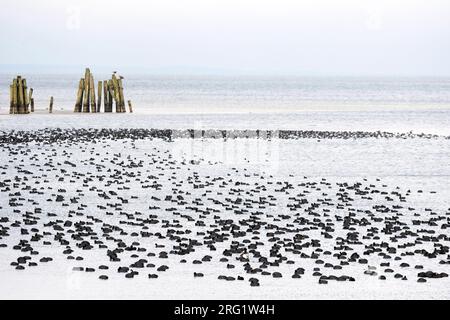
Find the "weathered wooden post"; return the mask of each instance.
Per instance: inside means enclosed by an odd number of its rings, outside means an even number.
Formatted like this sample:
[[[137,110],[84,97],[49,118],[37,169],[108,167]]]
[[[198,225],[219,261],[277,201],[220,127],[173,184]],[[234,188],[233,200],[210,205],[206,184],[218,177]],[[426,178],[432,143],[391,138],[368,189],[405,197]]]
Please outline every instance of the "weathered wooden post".
[[[54,99],[52,95],[50,99],[49,109],[49,113],[52,113],[53,111],[53,105]]]
[[[78,89],[76,102],[74,110],[74,112],[81,112],[82,110],[83,99],[84,85],[84,79],[80,79],[79,83],[79,87]]]
[[[10,109],[9,113],[12,114],[14,113],[13,96],[14,94],[13,85],[10,85]]]
[[[29,107],[29,99],[28,95],[26,79],[23,79],[22,82],[23,82],[24,98],[24,113],[28,114],[29,112],[30,114]]]
[[[108,108],[108,112],[113,112],[113,101],[115,100],[114,89],[113,82],[114,81],[110,80],[108,82],[108,100],[109,104]]]
[[[98,97],[97,108],[97,112],[101,112],[101,108],[102,94],[102,81],[98,81]]]
[[[121,113],[125,113],[126,111],[124,96],[123,92],[123,88],[122,79],[119,78],[118,80],[119,92],[120,107],[120,111]]]
[[[18,97],[18,113],[20,114],[24,114],[25,112],[25,108],[24,95],[22,78],[19,75],[17,78],[19,94]]]
[[[34,100],[32,96],[33,94],[33,88],[30,88],[28,97],[30,106],[30,112],[34,112]]]
[[[108,96],[108,91],[109,93],[108,86],[108,81],[104,80],[103,83],[103,91],[104,99],[103,97],[104,105],[104,112],[108,112],[107,110],[109,105]]]
[[[131,100],[128,100],[129,112],[132,113],[133,113],[133,108],[131,102]]]
[[[13,79],[13,83],[12,88],[13,89],[12,94],[12,100],[13,110],[12,114],[17,114],[18,112],[18,91],[17,93],[18,88],[17,79]]]
[[[92,74],[90,74],[90,99],[91,97],[90,106],[90,110],[92,113],[96,113],[96,107],[95,90],[95,86],[94,79]]]
[[[82,112],[87,113],[91,110],[89,110],[90,96],[90,72],[89,68],[86,68],[85,72],[84,87],[84,96],[83,107]]]
[[[116,104],[116,113],[119,113],[121,108],[120,96],[119,91],[119,86],[115,73],[112,75],[112,79],[114,91],[114,96]]]

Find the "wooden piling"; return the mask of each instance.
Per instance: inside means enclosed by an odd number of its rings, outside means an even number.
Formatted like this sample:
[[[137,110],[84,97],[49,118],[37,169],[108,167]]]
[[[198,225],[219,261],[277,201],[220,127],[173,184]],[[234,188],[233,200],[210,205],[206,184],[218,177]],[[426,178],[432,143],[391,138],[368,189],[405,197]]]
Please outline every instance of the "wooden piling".
[[[82,112],[83,97],[84,89],[84,79],[80,79],[79,84],[79,86],[77,94],[76,102],[74,110],[74,112]]]
[[[50,99],[49,109],[49,113],[52,113],[53,111],[53,105],[54,99],[52,95]]]
[[[95,85],[94,81],[93,76],[94,75],[90,74],[90,87],[89,85],[90,91],[90,99],[91,97],[90,104],[90,112],[95,113],[97,112],[96,104],[95,91]]]
[[[108,91],[109,93],[108,86],[108,82],[109,81],[105,80],[103,82],[103,94],[104,108],[104,112],[108,112],[107,110],[109,105],[108,96]]]
[[[120,111],[121,113],[125,113],[126,111],[124,96],[123,92],[123,88],[122,79],[118,79],[119,94],[120,106]]]
[[[12,92],[12,103],[13,107],[12,114],[17,114],[18,112],[18,88],[17,79],[13,79]]]
[[[98,93],[97,108],[97,112],[101,112],[101,108],[102,94],[102,83],[103,83],[102,81],[98,81]]]
[[[24,105],[23,109],[24,113],[28,114],[29,112],[29,101],[27,87],[26,79],[22,79],[23,92],[24,96]]]
[[[8,113],[13,114],[14,112],[13,98],[14,92],[13,85],[10,85],[10,112]]]
[[[33,91],[32,87],[28,92],[27,82],[26,79],[20,76],[16,76],[13,80],[10,86],[10,114],[25,114],[30,113],[30,107],[32,96]]]
[[[119,90],[116,76],[113,73],[112,77],[112,81],[114,96],[115,103],[116,109],[116,113],[119,112],[120,108],[120,103]]]
[[[34,100],[32,96],[33,94],[33,88],[30,88],[29,92],[28,97],[30,108],[30,112],[34,112]]]
[[[112,112],[113,110],[113,103],[115,100],[114,87],[113,82],[114,81],[110,80],[108,82],[108,101],[109,103],[108,108],[108,112]]]
[[[89,68],[86,68],[84,78],[80,80],[76,103],[75,102],[74,112],[92,113],[101,112],[102,99],[103,97],[104,112],[113,112],[113,105],[115,102],[115,112],[119,113],[123,113],[127,112],[125,98],[124,99],[123,77],[118,76],[116,72],[114,72],[110,80],[98,81],[97,84],[97,89],[95,87],[94,77]],[[97,101],[96,98],[96,90],[97,90]]]
[[[133,109],[132,105],[131,100],[128,100],[129,112],[129,113],[133,113]]]
[[[20,114],[24,114],[25,112],[25,108],[24,95],[22,78],[19,76],[17,77],[18,89],[18,113]]]
[[[89,68],[86,68],[85,72],[84,85],[84,95],[82,112],[87,113],[91,110],[89,110],[90,98],[90,72]]]

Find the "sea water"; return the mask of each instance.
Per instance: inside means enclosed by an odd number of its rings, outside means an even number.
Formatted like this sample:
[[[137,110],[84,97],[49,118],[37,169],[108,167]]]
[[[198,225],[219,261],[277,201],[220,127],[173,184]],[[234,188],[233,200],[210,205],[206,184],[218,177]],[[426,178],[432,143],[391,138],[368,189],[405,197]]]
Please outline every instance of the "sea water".
[[[278,112],[294,112],[308,110],[316,111],[321,110],[345,111],[356,110],[382,110],[443,109],[450,108],[450,78],[417,77],[413,78],[391,77],[304,77],[224,76],[167,76],[124,74],[124,98],[131,101],[138,112],[175,113],[201,113]],[[48,106],[51,95],[55,99],[54,110],[73,110],[77,93],[79,80],[83,75],[82,71],[80,74],[22,74],[27,80],[28,86],[33,88],[36,108],[44,109]],[[2,73],[0,77],[0,113],[9,112],[9,85],[15,75]],[[96,74],[93,69],[96,93],[98,81],[111,78],[111,74]]]

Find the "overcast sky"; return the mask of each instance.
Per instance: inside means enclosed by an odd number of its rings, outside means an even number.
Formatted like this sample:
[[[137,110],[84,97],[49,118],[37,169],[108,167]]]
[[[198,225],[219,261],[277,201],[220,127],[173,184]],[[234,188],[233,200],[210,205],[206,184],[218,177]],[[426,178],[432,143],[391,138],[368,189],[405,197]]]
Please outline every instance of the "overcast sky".
[[[94,68],[133,68],[139,71],[163,71],[206,72],[315,75],[427,75],[450,76],[450,1],[446,0],[340,0],[316,0],[312,1],[288,0],[152,0],[30,0],[12,1],[0,0],[0,65],[7,66],[17,65],[90,66]]]

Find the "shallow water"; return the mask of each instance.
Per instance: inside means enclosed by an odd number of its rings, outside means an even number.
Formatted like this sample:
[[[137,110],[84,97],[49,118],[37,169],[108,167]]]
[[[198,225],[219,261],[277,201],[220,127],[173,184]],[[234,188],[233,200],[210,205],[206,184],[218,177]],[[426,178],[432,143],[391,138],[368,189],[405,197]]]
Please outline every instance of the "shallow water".
[[[342,77],[280,77],[178,76],[124,75],[125,100],[131,99],[135,107],[143,112],[183,112],[243,112],[291,112],[305,110],[370,110],[427,109],[450,108],[450,78]],[[55,100],[54,110],[73,110],[77,92],[79,79],[83,76],[83,69],[79,74],[22,74],[27,80],[28,86],[34,88],[34,96],[37,109],[46,109],[51,95]],[[0,74],[0,112],[7,112],[9,108],[9,86],[14,75],[8,74]],[[96,81],[108,79],[111,75],[97,73],[92,69]]]
[[[86,144],[66,143],[62,145],[46,146],[30,144],[25,148],[32,150],[28,156],[8,155],[5,151],[0,157],[8,177],[24,176],[23,168],[35,168],[33,176],[42,175],[43,195],[34,195],[33,200],[39,202],[45,212],[58,213],[57,219],[68,220],[68,212],[79,205],[64,207],[58,203],[45,201],[58,188],[67,189],[66,198],[76,195],[81,183],[58,182],[59,170],[38,171],[51,157],[60,170],[63,165],[69,174],[72,170],[89,175],[92,171],[101,176],[108,169],[135,172],[150,169],[151,174],[158,174],[160,163],[151,161],[149,154],[158,154],[166,161],[201,160],[198,165],[182,166],[181,170],[173,168],[161,176],[162,191],[142,189],[139,181],[129,176],[128,190],[114,184],[110,187],[127,199],[136,194],[139,198],[122,205],[126,213],[138,211],[149,214],[148,206],[155,204],[150,198],[151,194],[163,198],[173,191],[173,183],[185,181],[195,171],[202,177],[226,177],[235,181],[245,181],[251,184],[262,183],[258,175],[272,175],[276,181],[289,181],[295,184],[307,181],[321,182],[324,178],[335,190],[337,182],[362,182],[366,185],[375,184],[386,191],[397,190],[403,193],[410,189],[400,220],[409,224],[414,217],[405,207],[410,205],[426,219],[425,208],[430,208],[440,216],[448,212],[450,205],[449,183],[450,167],[447,160],[450,153],[450,140],[407,139],[315,140],[311,139],[291,140],[276,140],[240,139],[224,141],[220,139],[177,139],[171,143],[156,139],[131,142],[127,140],[108,141]],[[426,270],[448,272],[448,265],[438,265],[436,260],[419,256],[405,257],[399,262],[392,261],[392,265],[408,277],[408,281],[393,279],[392,275],[385,282],[364,274],[366,265],[350,265],[344,272],[356,277],[356,282],[330,283],[326,286],[320,285],[309,273],[316,265],[311,261],[294,257],[295,265],[283,265],[276,269],[284,274],[284,278],[261,277],[261,287],[251,288],[247,281],[227,283],[216,279],[219,274],[248,276],[239,268],[229,272],[216,256],[224,249],[220,243],[215,253],[202,246],[194,253],[185,257],[189,262],[183,265],[178,262],[181,257],[171,256],[167,259],[150,258],[152,262],[169,264],[170,269],[156,280],[148,280],[145,271],[134,279],[126,279],[116,272],[117,267],[134,261],[123,254],[123,260],[104,273],[111,277],[106,283],[98,280],[99,271],[91,274],[71,270],[75,266],[97,266],[110,263],[102,250],[85,251],[74,247],[75,254],[84,256],[85,260],[80,262],[66,260],[59,245],[46,246],[39,243],[35,245],[42,255],[54,257],[54,262],[18,271],[8,264],[22,254],[9,249],[0,249],[0,298],[29,298],[184,299],[364,299],[449,299],[449,278],[429,280],[426,284],[416,283],[417,270],[413,269],[413,264],[423,264]],[[96,206],[114,202],[99,199],[96,190],[85,187],[81,201],[88,208],[85,214],[115,225],[127,218],[117,212],[109,217]],[[220,208],[208,200],[211,196],[220,199],[232,196],[220,188],[210,187],[212,194],[201,196],[205,190],[184,186],[179,189],[192,193],[185,199],[203,198],[211,208]],[[172,243],[166,239],[148,241],[127,235],[122,238],[128,242],[139,240],[149,251],[171,250]],[[268,191],[260,195],[274,194],[279,199],[278,206],[264,211],[276,215],[286,211],[289,195],[273,192],[277,187],[268,187]],[[99,161],[120,154],[120,160],[143,160],[146,165],[142,168],[127,168],[120,165]],[[374,196],[374,201],[356,199],[354,207],[369,210],[373,204],[387,204],[383,197]],[[292,270],[300,265],[309,271],[302,279],[291,279]],[[14,214],[8,210],[8,197],[0,199],[1,213],[14,220]],[[4,241],[12,246],[21,238],[16,227]],[[193,259],[199,259],[206,254],[212,254],[213,261],[199,266],[191,264]],[[205,231],[210,229],[183,220],[183,227],[194,231]],[[172,214],[159,209],[151,212],[172,222]],[[309,199],[320,198],[325,190],[310,190]],[[222,219],[237,219],[241,217],[228,212],[220,212]],[[369,265],[379,265],[381,258],[371,254]],[[78,164],[76,169],[62,164],[66,159]],[[193,279],[193,272],[205,272],[205,278]],[[104,183],[89,182],[89,187],[105,188]],[[410,263],[412,267],[399,269],[398,264],[404,261]],[[51,219],[42,214],[39,226]],[[127,230],[134,230],[133,225],[119,224]],[[174,203],[160,203],[164,208],[173,207]],[[281,224],[285,223],[267,217],[268,222]],[[324,250],[333,240],[323,240]],[[165,245],[165,249],[155,249],[155,243]],[[345,230],[336,230],[335,235],[345,235]],[[423,243],[424,248],[432,249],[432,243]],[[160,225],[155,225],[150,231],[160,231]],[[210,216],[205,219],[206,224],[214,223]],[[91,221],[85,216],[72,219]],[[365,246],[354,246],[354,250],[363,250]],[[320,236],[312,230],[307,233],[313,236]],[[196,212],[182,211],[195,217]],[[333,209],[332,216],[341,214]],[[436,232],[445,232],[436,226]],[[412,230],[424,228],[411,226]],[[14,164],[22,160],[20,167]],[[389,240],[384,233],[382,239]],[[295,188],[290,195],[299,191]],[[54,191],[46,191],[50,186]],[[246,190],[251,187],[240,186]]]
[[[18,154],[0,153],[0,159],[7,177],[22,176],[21,168],[44,164],[54,152],[58,154],[53,160],[62,164],[67,158],[66,151],[71,152],[69,160],[79,163],[78,170],[88,174],[99,169],[90,159],[110,158],[112,154],[121,153],[121,159],[131,158],[147,160],[149,152],[168,152],[173,160],[202,158],[204,163],[194,168],[203,176],[223,176],[230,173],[232,179],[245,179],[252,183],[258,182],[255,177],[244,177],[242,172],[272,175],[278,180],[288,180],[298,184],[305,178],[319,182],[323,179],[334,185],[343,181],[350,183],[367,179],[367,183],[386,184],[390,190],[412,191],[407,204],[422,212],[428,207],[442,216],[450,209],[450,164],[450,139],[433,139],[382,139],[318,140],[314,139],[278,140],[237,139],[225,141],[221,139],[178,139],[171,143],[157,140],[135,142],[133,147],[130,141],[110,141],[88,144],[67,144],[59,146],[39,146],[31,144],[27,147],[40,156],[32,158]],[[346,94],[353,96],[347,100],[336,92],[327,94],[331,89],[320,89],[316,99],[329,97],[328,107],[337,102],[347,111],[316,111],[286,112],[300,100],[307,106],[313,106],[314,95],[303,95],[310,99],[303,101],[294,87],[278,87],[276,95],[259,83],[256,88],[247,84],[247,97],[243,91],[232,99],[224,93],[242,90],[242,83],[226,90],[219,84],[207,86],[203,95],[188,81],[176,95],[179,85],[165,83],[166,91],[160,89],[162,84],[155,80],[152,85],[156,88],[153,96],[145,94],[149,87],[137,94],[136,114],[74,114],[56,109],[54,114],[0,115],[0,131],[21,130],[34,130],[46,128],[139,128],[182,129],[262,129],[377,131],[428,133],[450,136],[450,112],[445,108],[448,101],[448,82],[442,82],[433,89],[423,83],[389,87],[398,93],[379,98],[387,84],[372,87],[373,95],[366,95],[370,89],[354,82],[360,91],[347,83]],[[288,278],[293,269],[287,266],[279,267],[286,277],[276,280],[268,276],[261,279],[261,287],[251,288],[246,281],[230,283],[218,280],[216,275],[227,272],[215,257],[211,263],[198,268],[193,264],[181,265],[172,256],[167,262],[171,271],[152,282],[143,274],[131,281],[116,273],[116,266],[107,272],[110,278],[106,283],[98,280],[99,273],[89,274],[72,271],[73,266],[97,266],[108,261],[105,255],[92,251],[82,253],[86,260],[79,263],[68,261],[60,253],[62,247],[39,245],[40,254],[55,257],[55,262],[18,272],[8,264],[20,254],[9,249],[0,249],[0,298],[30,298],[193,299],[293,299],[297,298],[320,299],[340,298],[355,299],[398,299],[446,299],[450,297],[449,278],[429,281],[423,285],[416,282],[417,271],[412,268],[400,269],[410,280],[404,281],[390,278],[386,283],[364,274],[365,266],[352,266],[347,269],[358,280],[354,283],[330,283],[326,286],[319,285],[314,277],[304,277],[299,282]],[[133,182],[129,191],[119,190],[124,197],[138,194],[143,197],[125,206],[127,211],[133,212],[137,210],[148,213],[148,200],[139,183]],[[49,171],[44,186],[54,188],[66,188],[69,194],[75,194],[81,184],[57,182],[58,171]],[[87,192],[82,202],[89,207],[89,215],[107,220],[104,214],[96,205],[105,203],[99,200],[95,192]],[[67,209],[45,201],[52,193],[46,191],[43,196],[34,196],[47,211],[58,213],[60,218],[67,218]],[[409,264],[421,263],[428,269],[448,272],[448,265],[438,265],[435,260],[407,256]],[[218,111],[223,111],[222,102],[230,103],[243,113],[214,114],[208,105],[215,103]],[[67,80],[59,92],[63,107],[71,108],[67,85],[73,81]],[[1,214],[14,217],[8,205],[8,197],[0,198]],[[286,108],[283,113],[273,112],[260,113],[266,103]],[[162,178],[164,190],[160,192],[161,197],[172,192],[166,173]],[[290,88],[297,96],[291,100],[280,98],[280,91]],[[377,106],[377,110],[350,110],[354,102],[359,109],[363,106]],[[295,260],[296,266],[303,265],[310,271],[314,266],[311,262]],[[15,229],[14,234],[6,240],[11,247],[20,237]],[[205,272],[205,279],[193,279],[193,271]],[[178,172],[177,179],[184,180],[190,172]],[[405,209],[402,221],[410,222],[412,218]],[[80,152],[83,148],[92,150],[101,156]],[[199,250],[194,258],[199,258],[210,251]],[[164,113],[154,109],[162,106],[168,107]],[[400,110],[383,105],[392,102]],[[379,264],[379,259],[374,256],[370,263]],[[367,204],[356,202],[358,208],[364,208]],[[274,212],[283,211],[283,202]],[[154,243],[144,243],[149,248],[154,248]],[[43,174],[35,168],[33,175]],[[377,203],[386,204],[385,200],[380,198]],[[110,220],[116,224],[122,217]],[[203,197],[199,189],[194,195]],[[263,100],[265,89],[270,92]],[[431,102],[439,107],[430,109]],[[107,165],[113,170],[117,165]],[[236,168],[242,173],[238,174],[232,168]]]
[[[375,131],[427,133],[431,134],[450,135],[450,110],[383,111],[362,111],[332,112],[308,111],[293,113],[258,113],[236,114],[141,114],[139,110],[133,114],[82,114],[64,113],[17,115],[0,115],[0,130],[35,130],[47,128],[112,128],[177,129],[218,129],[231,130],[235,129],[244,130],[316,130],[321,131],[325,130],[340,131]]]

